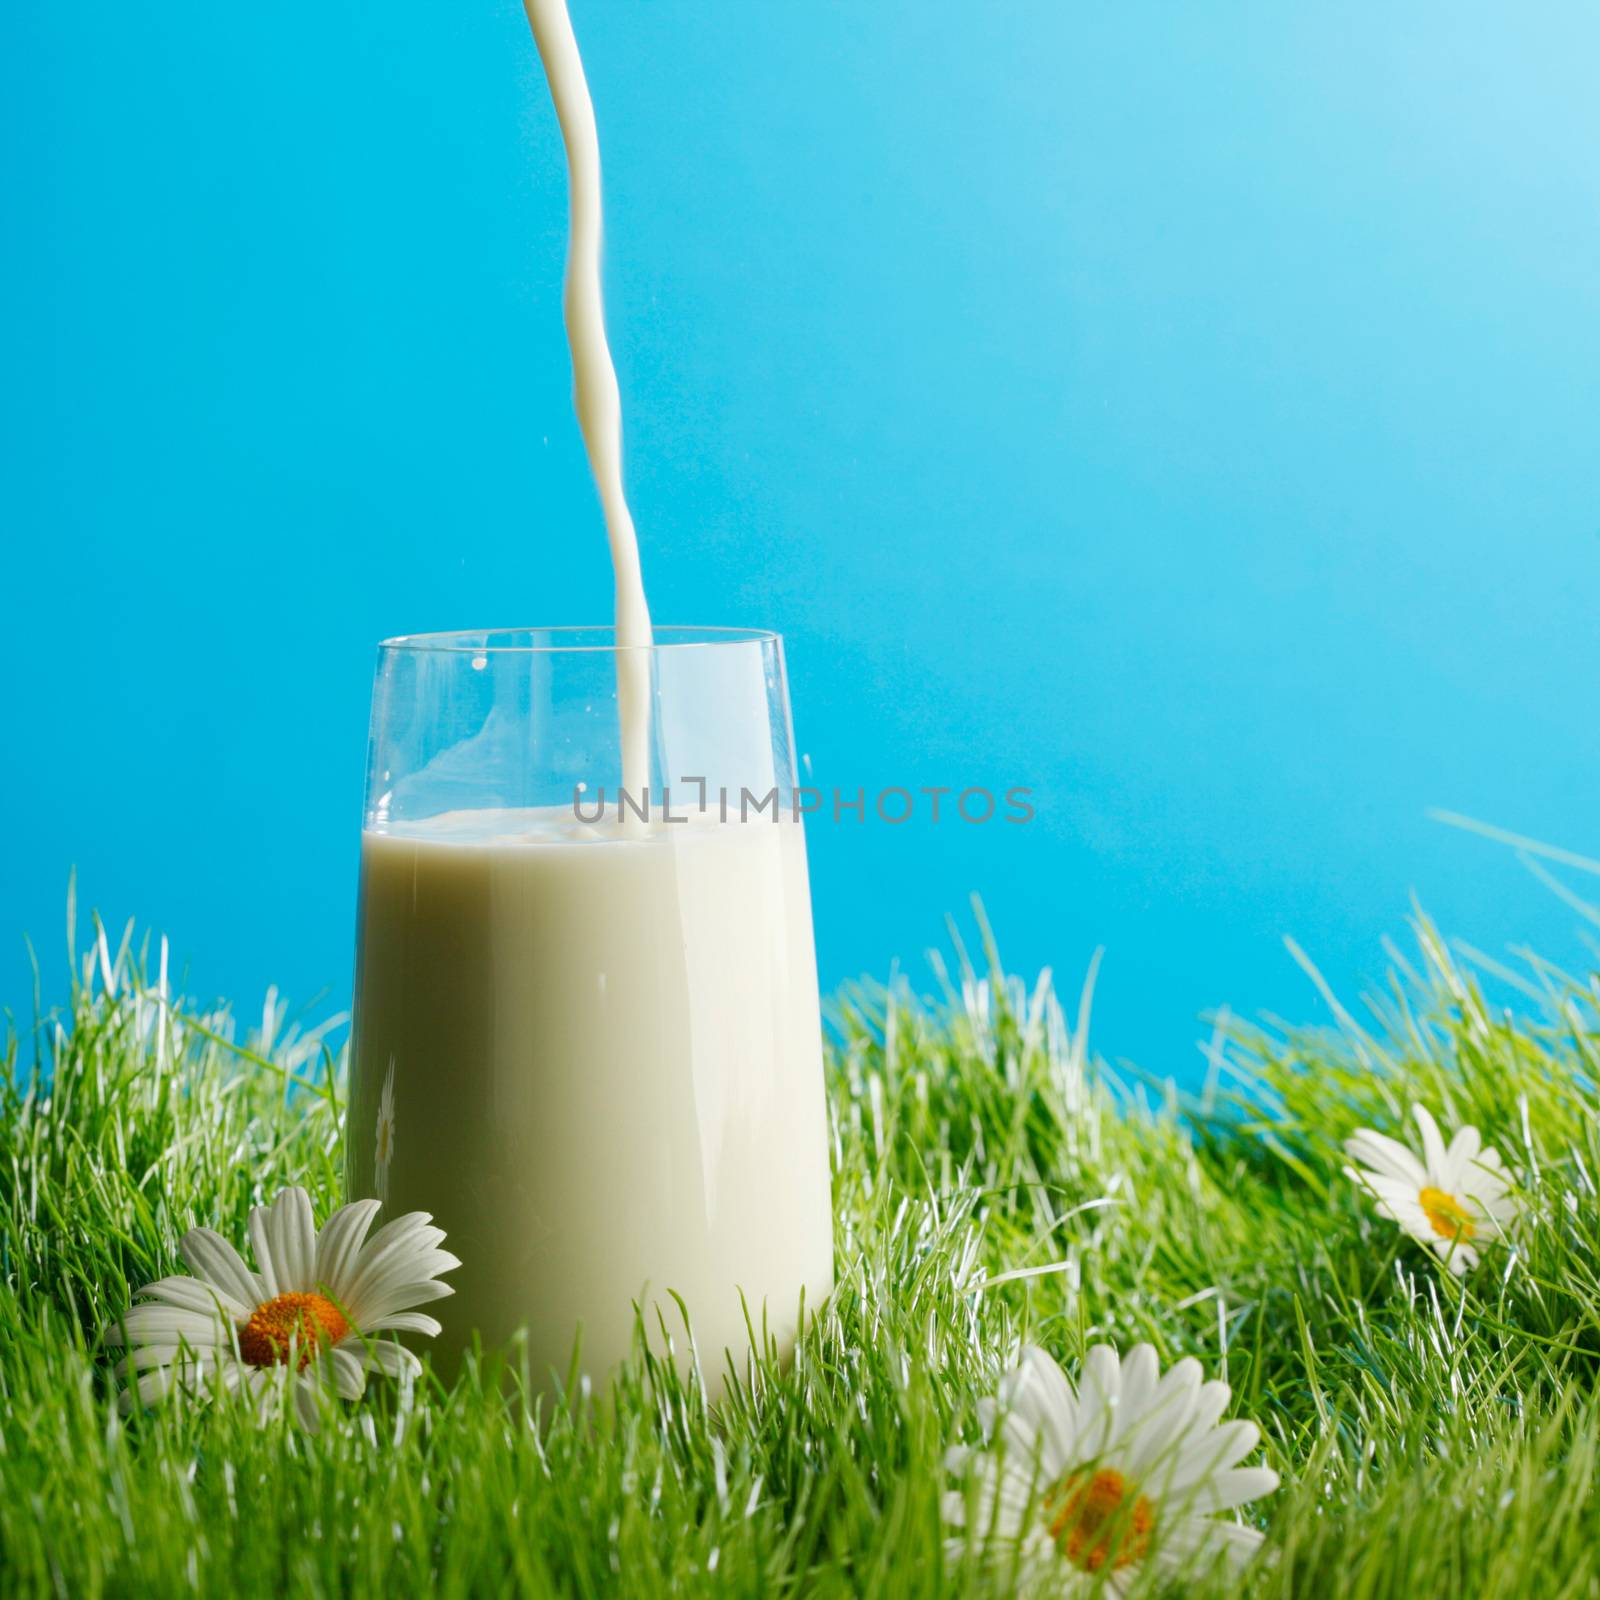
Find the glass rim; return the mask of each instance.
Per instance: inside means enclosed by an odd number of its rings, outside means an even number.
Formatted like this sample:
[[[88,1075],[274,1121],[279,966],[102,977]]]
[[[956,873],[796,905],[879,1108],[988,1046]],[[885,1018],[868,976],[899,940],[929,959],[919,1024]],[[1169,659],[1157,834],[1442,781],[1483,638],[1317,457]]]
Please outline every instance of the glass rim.
[[[653,625],[651,645],[618,645],[615,625],[602,625],[572,625],[452,630],[393,636],[379,641],[378,650],[472,654],[619,653],[626,651],[673,651],[743,644],[779,644],[782,636],[771,630],[732,627],[667,624]],[[536,642],[551,636],[587,636],[587,641],[607,636],[603,642]],[[690,635],[686,637],[662,639],[662,635]]]

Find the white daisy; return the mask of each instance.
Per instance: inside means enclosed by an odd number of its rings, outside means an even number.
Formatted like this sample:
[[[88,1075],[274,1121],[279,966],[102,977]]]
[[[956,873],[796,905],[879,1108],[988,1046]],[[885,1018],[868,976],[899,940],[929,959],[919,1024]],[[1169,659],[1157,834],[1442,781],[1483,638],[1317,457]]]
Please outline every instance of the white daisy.
[[[1113,1594],[1123,1594],[1146,1562],[1169,1576],[1200,1576],[1221,1559],[1240,1569],[1263,1542],[1261,1532],[1215,1515],[1275,1491],[1280,1479],[1272,1469],[1238,1465],[1258,1444],[1259,1430],[1251,1421],[1219,1422],[1232,1394],[1224,1381],[1203,1382],[1199,1362],[1185,1357],[1161,1376],[1153,1347],[1140,1344],[1123,1359],[1107,1344],[1089,1349],[1077,1391],[1048,1353],[1024,1345],[1018,1366],[1004,1376],[997,1399],[980,1402],[979,1415],[990,1449],[953,1449],[946,1458],[951,1471],[968,1476],[968,1492],[945,1495],[945,1520],[965,1531],[955,1546],[1001,1540],[1017,1551],[1031,1574],[1048,1574],[1058,1591],[1099,1584]]]
[[[394,1149],[395,1131],[394,1081],[395,1060],[391,1057],[382,1089],[375,1131],[375,1184],[380,1201],[387,1202],[389,1165]]]
[[[1510,1190],[1512,1179],[1495,1149],[1482,1147],[1478,1128],[1469,1124],[1457,1130],[1447,1149],[1435,1119],[1424,1106],[1415,1105],[1412,1112],[1422,1136],[1423,1159],[1399,1142],[1369,1129],[1358,1130],[1345,1144],[1345,1152],[1358,1166],[1345,1168],[1347,1175],[1375,1196],[1377,1213],[1398,1223],[1412,1238],[1433,1249],[1459,1276],[1477,1264],[1484,1243],[1502,1237],[1517,1208]]]
[[[281,1191],[271,1206],[252,1208],[247,1225],[259,1271],[251,1271],[231,1243],[209,1228],[193,1228],[179,1244],[180,1254],[195,1276],[169,1276],[136,1291],[136,1303],[103,1335],[108,1345],[127,1347],[115,1373],[137,1381],[120,1396],[123,1412],[152,1403],[176,1389],[202,1399],[219,1390],[244,1392],[264,1417],[274,1392],[292,1384],[299,1420],[310,1430],[317,1428],[319,1391],[331,1389],[345,1399],[359,1399],[372,1368],[396,1376],[414,1376],[421,1368],[416,1356],[382,1333],[409,1332],[436,1337],[441,1324],[413,1308],[454,1292],[436,1276],[460,1266],[458,1259],[438,1247],[446,1236],[420,1211],[396,1218],[366,1238],[380,1202],[362,1199],[336,1211],[318,1235],[307,1193],[298,1187]]]

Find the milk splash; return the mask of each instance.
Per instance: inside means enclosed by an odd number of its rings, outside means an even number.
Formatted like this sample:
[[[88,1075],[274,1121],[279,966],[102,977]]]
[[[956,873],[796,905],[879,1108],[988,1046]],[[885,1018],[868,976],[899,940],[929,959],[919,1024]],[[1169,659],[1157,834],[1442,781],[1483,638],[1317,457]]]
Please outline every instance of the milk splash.
[[[619,713],[621,724],[623,784],[637,795],[649,785],[651,623],[645,596],[637,540],[622,481],[620,393],[606,338],[600,272],[602,225],[600,158],[595,116],[565,0],[523,0],[543,65],[563,137],[569,176],[569,246],[565,278],[564,313],[573,366],[575,405],[591,468],[601,499],[614,571]]]

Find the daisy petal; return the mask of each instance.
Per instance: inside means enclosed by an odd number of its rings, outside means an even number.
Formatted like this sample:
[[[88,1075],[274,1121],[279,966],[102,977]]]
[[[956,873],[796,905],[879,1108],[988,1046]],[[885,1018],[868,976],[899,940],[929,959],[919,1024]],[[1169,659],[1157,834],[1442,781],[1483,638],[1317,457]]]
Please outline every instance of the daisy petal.
[[[1371,1169],[1375,1173],[1403,1183],[1410,1187],[1421,1188],[1426,1178],[1425,1170],[1412,1151],[1398,1141],[1371,1130],[1361,1129],[1345,1142],[1345,1153],[1357,1164]]]
[[[208,1314],[156,1302],[145,1302],[132,1307],[105,1331],[104,1342],[111,1346],[183,1341],[195,1349],[231,1344],[231,1329],[227,1322],[214,1313]]]
[[[1092,1347],[1086,1354],[1078,1396],[1077,1429],[1077,1452],[1088,1460],[1104,1453],[1110,1441],[1115,1423],[1115,1408],[1121,1387],[1121,1364],[1113,1347],[1102,1344]]]
[[[373,1314],[366,1302],[374,1286],[392,1275],[396,1262],[419,1257],[435,1247],[444,1237],[443,1231],[427,1226],[431,1219],[427,1213],[409,1213],[388,1223],[369,1239],[361,1249],[353,1269],[347,1277],[345,1301],[348,1310],[360,1320]]]
[[[985,1398],[978,1403],[977,1414],[987,1442],[1001,1444],[1007,1459],[1024,1464],[1031,1463],[1043,1448],[1037,1426],[1029,1416],[1013,1408],[1006,1399]]]
[[[1458,1181],[1457,1192],[1487,1209],[1491,1209],[1505,1197],[1509,1189],[1507,1177],[1501,1172],[1475,1163],[1461,1174]]]
[[[1013,1537],[1020,1531],[1033,1497],[1033,1477],[1030,1471],[1018,1471],[1010,1465],[1003,1467],[992,1457],[979,1457],[974,1464],[971,1502],[975,1512],[974,1530],[982,1537]]]
[[[252,1208],[247,1226],[268,1299],[287,1293],[306,1292],[314,1286],[315,1252],[315,1229],[308,1197],[303,1189],[292,1187],[280,1192],[270,1207]]]
[[[164,1367],[141,1376],[135,1387],[124,1390],[119,1399],[119,1410],[126,1416],[136,1409],[152,1406],[164,1398],[174,1386],[176,1379],[172,1368]]]
[[[414,1377],[421,1373],[421,1363],[415,1355],[394,1340],[377,1340],[366,1343],[362,1348],[366,1367],[378,1370],[391,1378]]]
[[[363,1333],[374,1333],[383,1331],[408,1332],[429,1337],[437,1337],[442,1330],[442,1325],[434,1318],[424,1313],[415,1311],[400,1311],[362,1324]]]
[[[179,1243],[179,1255],[198,1278],[212,1284],[244,1307],[253,1307],[266,1298],[261,1279],[247,1268],[237,1250],[222,1236],[207,1228],[194,1228]]]
[[[290,1187],[279,1193],[273,1205],[270,1218],[275,1263],[281,1292],[309,1292],[315,1289],[316,1250],[317,1234],[309,1197],[302,1187]]]
[[[1002,1382],[1002,1398],[1028,1422],[1044,1446],[1041,1464],[1046,1474],[1055,1475],[1064,1469],[1074,1445],[1076,1399],[1070,1383],[1055,1360],[1040,1347],[1025,1344],[1020,1353],[1018,1368]]]
[[[1476,1156],[1472,1165],[1475,1170],[1500,1176],[1504,1181],[1509,1182],[1511,1177],[1498,1151],[1493,1147],[1485,1147]]]
[[[1390,1204],[1419,1206],[1420,1188],[1387,1177],[1355,1172],[1347,1167],[1345,1172],[1360,1181],[1364,1181],[1374,1196]]]
[[[1113,1447],[1141,1427],[1155,1394],[1159,1378],[1159,1363],[1154,1349],[1149,1343],[1141,1343],[1124,1357],[1121,1364],[1121,1381],[1113,1422],[1113,1433],[1109,1445]]]
[[[1263,1467],[1233,1468],[1217,1473],[1196,1487],[1194,1498],[1195,1509],[1212,1512],[1229,1510],[1272,1493],[1279,1487],[1279,1475],[1272,1469]]]
[[[1481,1149],[1481,1137],[1477,1128],[1470,1124],[1465,1124],[1457,1131],[1450,1142],[1445,1157],[1447,1173],[1452,1188],[1459,1187],[1476,1162]]]
[[[1202,1479],[1210,1478],[1231,1468],[1254,1450],[1259,1442],[1259,1429],[1252,1421],[1236,1420],[1199,1434],[1191,1434],[1182,1451],[1170,1464],[1170,1478],[1165,1492],[1180,1494]]]
[[[1169,1448],[1172,1441],[1183,1438],[1189,1429],[1202,1378],[1202,1367],[1194,1357],[1186,1357],[1179,1361],[1162,1377],[1131,1442],[1129,1468],[1135,1477],[1143,1477],[1151,1464]]]
[[[177,1275],[167,1277],[145,1285],[135,1291],[135,1299],[149,1297],[166,1304],[210,1316],[226,1315],[238,1319],[246,1318],[251,1308],[217,1286],[196,1278]]]
[[[297,1419],[304,1431],[311,1435],[320,1432],[320,1395],[314,1380],[300,1378],[294,1384],[294,1400]]]
[[[354,1267],[371,1224],[381,1207],[376,1199],[362,1199],[340,1208],[328,1221],[317,1240],[315,1274],[317,1284],[337,1301],[343,1302]]]
[[[219,1356],[225,1356],[225,1352],[210,1350],[196,1352],[190,1344],[171,1341],[160,1341],[130,1346],[127,1354],[113,1367],[113,1375],[123,1379],[131,1372],[144,1372],[160,1366],[173,1367],[181,1374],[196,1377],[203,1375],[209,1359],[214,1368]]]
[[[1201,1385],[1190,1421],[1190,1435],[1213,1428],[1231,1401],[1231,1387],[1223,1380],[1211,1380]]]
[[[1426,1241],[1446,1263],[1453,1275],[1463,1276],[1475,1267],[1479,1258],[1475,1248],[1464,1241],[1435,1235]]]
[[[331,1366],[334,1386],[338,1394],[346,1400],[359,1400],[366,1388],[366,1369],[359,1355],[347,1344],[331,1350],[328,1359]]]
[[[1421,1133],[1424,1147],[1424,1160],[1428,1175],[1438,1186],[1447,1187],[1447,1161],[1446,1152],[1437,1122],[1426,1107],[1419,1103],[1412,1106],[1413,1116]]]
[[[1265,1541],[1259,1530],[1213,1518],[1188,1516],[1176,1520],[1164,1529],[1154,1554],[1158,1565],[1171,1577],[1193,1582],[1205,1576],[1219,1558],[1227,1560],[1229,1567],[1236,1573],[1244,1567]]]
[[[263,1298],[270,1300],[284,1292],[278,1281],[271,1245],[267,1208],[253,1207],[247,1219],[247,1231],[263,1290]]]
[[[454,1288],[450,1285],[431,1278],[408,1283],[385,1284],[368,1300],[363,1303],[362,1315],[357,1319],[357,1326],[368,1328],[387,1322],[395,1313],[413,1308],[454,1294]]]

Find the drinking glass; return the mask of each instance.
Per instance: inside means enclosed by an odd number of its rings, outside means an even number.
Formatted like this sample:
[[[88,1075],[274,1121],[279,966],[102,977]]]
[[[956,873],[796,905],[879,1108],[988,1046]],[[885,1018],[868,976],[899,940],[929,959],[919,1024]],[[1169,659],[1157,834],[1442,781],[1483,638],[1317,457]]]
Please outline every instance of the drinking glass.
[[[578,1367],[599,1386],[632,1349],[638,1305],[647,1329],[663,1314],[683,1355],[681,1297],[709,1383],[748,1346],[747,1320],[783,1346],[832,1284],[831,1216],[818,1000],[804,839],[781,640],[768,632],[658,627],[652,647],[619,647],[612,629],[535,629],[419,635],[380,645],[371,718],[362,847],[347,1165],[349,1196],[379,1198],[386,1216],[428,1211],[461,1261],[452,1296],[426,1308],[442,1322],[434,1363],[448,1374],[474,1340],[492,1349],[525,1329],[531,1369],[539,1379]],[[649,683],[649,772],[623,774],[617,682]]]

